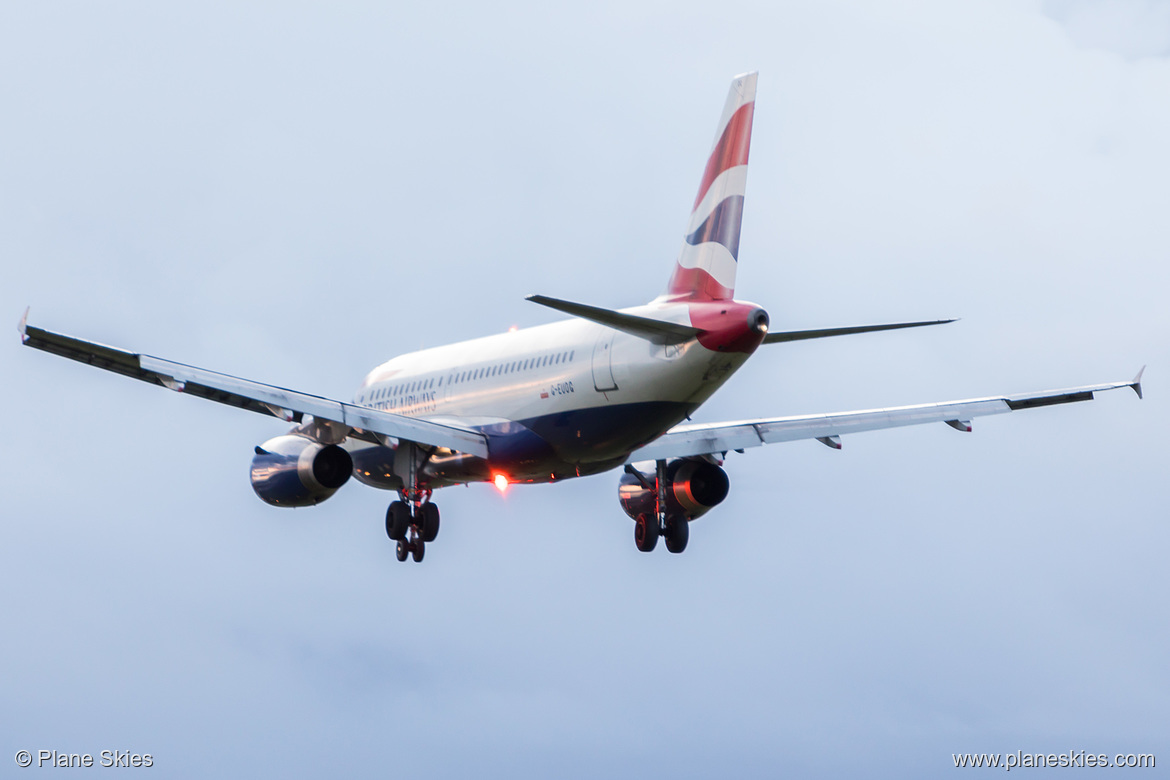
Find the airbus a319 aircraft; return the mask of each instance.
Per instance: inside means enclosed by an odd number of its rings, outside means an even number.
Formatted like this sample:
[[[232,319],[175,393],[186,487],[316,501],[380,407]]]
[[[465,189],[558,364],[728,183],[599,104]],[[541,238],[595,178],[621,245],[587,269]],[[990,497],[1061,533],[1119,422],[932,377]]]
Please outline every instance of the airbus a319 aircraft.
[[[420,560],[440,529],[434,489],[485,480],[498,485],[553,482],[624,467],[618,490],[621,507],[634,520],[637,549],[652,552],[661,536],[669,552],[680,553],[688,546],[689,523],[723,501],[730,487],[722,462],[728,452],[778,442],[812,438],[837,449],[843,434],[933,422],[970,432],[973,417],[1092,399],[1095,392],[1131,386],[1141,396],[1141,379],[1049,391],[862,411],[682,425],[761,345],[952,322],[946,320],[783,332],[769,331],[769,315],[759,305],[734,299],[734,293],[757,78],[754,72],[734,78],[701,179],[680,252],[664,293],[643,306],[614,310],[536,295],[527,299],[570,315],[571,319],[401,355],[371,370],[349,403],[298,392],[81,340],[27,325],[27,310],[20,326],[23,344],[178,391],[297,423],[291,430],[256,447],[251,469],[251,485],[262,500],[279,507],[306,507],[328,499],[351,478],[398,494],[386,512],[385,526],[399,560]]]

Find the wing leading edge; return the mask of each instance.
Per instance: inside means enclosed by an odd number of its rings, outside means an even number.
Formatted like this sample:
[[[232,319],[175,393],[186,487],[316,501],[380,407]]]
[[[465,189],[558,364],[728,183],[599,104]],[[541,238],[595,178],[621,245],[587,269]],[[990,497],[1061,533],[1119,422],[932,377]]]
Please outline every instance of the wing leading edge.
[[[485,458],[488,454],[486,437],[478,431],[404,416],[235,377],[146,355],[138,354],[29,326],[23,318],[19,328],[25,345],[186,394],[277,417],[290,422],[300,422],[305,414],[319,420],[334,422],[355,430],[436,447],[442,447]]]
[[[1142,398],[1141,377],[1144,367],[1133,380],[1032,393],[860,411],[760,419],[710,424],[690,424],[675,427],[655,441],[631,454],[628,462],[707,455],[786,441],[816,438],[831,447],[840,448],[839,435],[942,421],[961,431],[971,431],[970,418],[1051,405],[1091,400],[1096,392],[1130,387]]]

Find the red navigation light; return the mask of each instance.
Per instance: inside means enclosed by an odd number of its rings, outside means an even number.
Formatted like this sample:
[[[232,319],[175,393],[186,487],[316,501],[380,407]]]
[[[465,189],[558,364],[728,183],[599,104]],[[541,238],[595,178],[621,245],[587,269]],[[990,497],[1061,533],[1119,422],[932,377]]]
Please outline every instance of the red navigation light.
[[[509,485],[509,481],[506,475],[502,474],[495,474],[493,481],[495,486],[501,494],[505,493]]]

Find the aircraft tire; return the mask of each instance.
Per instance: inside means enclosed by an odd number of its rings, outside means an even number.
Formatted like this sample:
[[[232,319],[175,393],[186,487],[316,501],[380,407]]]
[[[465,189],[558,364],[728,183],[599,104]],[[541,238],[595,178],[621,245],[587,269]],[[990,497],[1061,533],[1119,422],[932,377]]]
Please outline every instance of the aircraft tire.
[[[440,516],[438,508],[435,504],[428,502],[421,505],[419,508],[421,514],[420,525],[421,534],[423,541],[428,542],[434,541],[439,531],[440,520]]]
[[[425,542],[420,538],[411,545],[411,554],[414,562],[418,563],[423,560],[425,552]]]
[[[635,536],[635,543],[639,551],[646,552],[650,552],[655,549],[659,536],[659,529],[656,517],[651,517],[643,515],[636,520],[634,538]]]
[[[689,538],[689,523],[685,517],[679,517],[668,521],[666,529],[666,546],[670,553],[681,553],[686,549]]]
[[[386,534],[392,541],[399,541],[405,539],[410,522],[410,515],[408,507],[402,501],[394,501],[389,505],[386,516]]]
[[[409,554],[409,544],[404,540],[397,541],[396,550],[396,557],[399,562],[405,562]]]

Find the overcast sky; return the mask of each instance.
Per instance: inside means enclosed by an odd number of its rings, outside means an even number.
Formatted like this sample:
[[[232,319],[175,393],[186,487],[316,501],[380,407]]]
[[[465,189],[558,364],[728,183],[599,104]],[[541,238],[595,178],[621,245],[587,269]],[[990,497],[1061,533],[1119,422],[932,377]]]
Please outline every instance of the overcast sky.
[[[428,777],[942,776],[957,752],[1151,752],[1170,766],[1170,635],[1166,372],[1170,326],[1170,3],[1160,1],[635,3],[501,5],[80,2],[6,3],[0,13],[0,315],[14,327],[0,349],[2,447],[0,766],[19,749],[151,752],[156,777],[315,777],[340,772]],[[535,292],[616,308],[645,302],[665,287],[731,76],[760,70],[737,295],[767,307],[775,329],[826,327],[905,319],[961,317],[953,326],[766,347],[696,415],[697,421],[866,408],[1129,379],[1147,362],[1145,401],[1119,390],[1090,402],[978,420],[971,435],[941,425],[847,436],[841,452],[803,441],[730,456],[731,497],[694,525],[685,555],[637,553],[612,474],[499,494],[486,484],[440,492],[444,529],[421,565],[397,563],[381,523],[390,495],[353,483],[316,509],[280,510],[257,501],[247,481],[253,446],[284,431],[279,421],[192,399],[20,347],[14,326],[29,303],[34,324],[191,364],[345,398],[369,368],[397,353],[554,319],[522,297]]]

